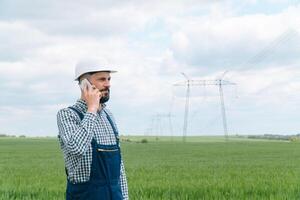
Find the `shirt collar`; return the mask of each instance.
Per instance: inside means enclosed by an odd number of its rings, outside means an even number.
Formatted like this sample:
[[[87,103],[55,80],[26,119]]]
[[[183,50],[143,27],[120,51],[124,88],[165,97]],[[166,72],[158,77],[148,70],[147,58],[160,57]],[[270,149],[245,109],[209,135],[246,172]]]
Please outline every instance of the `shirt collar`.
[[[78,99],[75,105],[78,109],[80,109],[81,112],[86,113],[87,111],[87,106],[86,102],[82,99]],[[106,104],[102,104],[102,108],[105,108],[106,106]]]

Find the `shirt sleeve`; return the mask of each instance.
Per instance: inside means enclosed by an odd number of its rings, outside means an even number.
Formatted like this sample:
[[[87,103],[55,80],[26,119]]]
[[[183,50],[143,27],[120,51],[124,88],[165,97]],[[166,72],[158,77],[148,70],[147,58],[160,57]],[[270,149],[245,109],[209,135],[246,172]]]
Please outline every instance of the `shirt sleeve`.
[[[120,177],[121,187],[123,198],[125,200],[129,200],[128,189],[127,181],[126,176],[124,164],[122,159],[121,161],[121,173]]]
[[[57,123],[59,131],[59,136],[63,144],[66,148],[70,154],[77,155],[83,155],[88,148],[91,142],[93,134],[92,135],[93,131],[94,125],[96,121],[96,114],[90,113],[86,113],[84,116],[83,120],[80,120],[79,115],[70,109],[66,108],[61,110],[60,110],[57,115]]]

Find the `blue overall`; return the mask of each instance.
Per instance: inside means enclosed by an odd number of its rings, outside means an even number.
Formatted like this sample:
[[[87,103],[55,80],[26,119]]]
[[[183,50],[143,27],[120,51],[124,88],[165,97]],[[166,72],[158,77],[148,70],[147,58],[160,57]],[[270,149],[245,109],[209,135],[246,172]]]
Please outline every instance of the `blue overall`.
[[[102,145],[97,143],[95,139],[92,140],[92,160],[90,177],[89,181],[82,183],[72,183],[69,181],[67,181],[66,200],[122,200],[123,198],[121,189],[120,178],[121,155],[119,146],[119,142],[118,133],[111,119],[107,113],[106,113],[108,121],[109,121],[113,129],[116,138],[117,144],[115,145]],[[83,117],[83,114],[73,107],[68,107],[77,113],[82,121]]]

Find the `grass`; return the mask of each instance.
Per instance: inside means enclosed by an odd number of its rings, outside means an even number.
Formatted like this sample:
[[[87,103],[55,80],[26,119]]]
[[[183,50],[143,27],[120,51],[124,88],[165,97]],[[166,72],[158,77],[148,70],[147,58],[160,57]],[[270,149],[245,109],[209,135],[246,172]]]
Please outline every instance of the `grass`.
[[[173,142],[167,137],[154,138],[156,137],[147,137],[147,143],[136,142],[145,137],[130,137],[131,142],[122,142],[122,151],[128,179],[130,198],[140,200],[149,200],[170,199],[174,200],[209,199],[300,199],[300,143],[260,140],[249,140],[241,138],[232,138],[226,143],[222,137],[188,137],[186,143],[182,143],[180,138],[173,138]],[[0,199],[6,200],[15,199],[25,200],[30,199],[46,200],[64,199],[65,179],[63,159],[57,140],[52,138],[35,139],[31,138],[2,138],[0,142]]]

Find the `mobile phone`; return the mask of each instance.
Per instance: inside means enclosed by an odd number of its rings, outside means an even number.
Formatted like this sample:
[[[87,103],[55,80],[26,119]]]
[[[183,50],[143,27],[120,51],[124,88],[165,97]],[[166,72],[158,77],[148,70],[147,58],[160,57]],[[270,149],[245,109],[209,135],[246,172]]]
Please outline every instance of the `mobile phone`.
[[[79,87],[80,85],[81,90],[84,90],[84,88],[87,89],[91,87],[91,83],[86,79],[83,79],[80,84]]]

